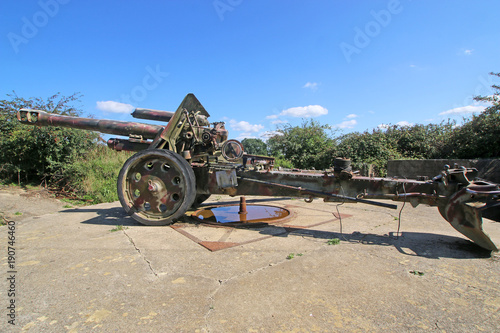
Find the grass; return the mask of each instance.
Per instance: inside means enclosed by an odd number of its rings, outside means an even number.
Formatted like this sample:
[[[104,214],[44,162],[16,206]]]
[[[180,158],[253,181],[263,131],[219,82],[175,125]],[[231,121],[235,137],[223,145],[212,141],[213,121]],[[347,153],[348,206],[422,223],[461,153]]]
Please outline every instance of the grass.
[[[303,254],[301,253],[296,253],[298,254],[292,253],[290,253],[286,258],[287,260],[291,260],[292,259],[296,256],[303,256]]]
[[[77,159],[67,168],[66,173],[69,179],[71,186],[76,189],[81,196],[82,201],[87,205],[91,202],[93,204],[118,201],[117,190],[117,180],[119,172],[125,162],[133,153],[131,152],[118,152],[103,146],[99,146],[90,151],[82,158]],[[71,204],[79,204],[72,201]]]
[[[4,179],[0,180],[0,187],[3,188],[19,189],[30,190],[37,190],[41,189],[39,184],[31,183],[21,183],[20,185],[16,182],[15,182],[8,180]]]
[[[413,270],[408,273],[418,276],[423,276],[425,273],[421,271]]]
[[[78,199],[63,198],[59,198],[59,200],[60,200],[67,203],[68,204],[62,207],[67,208],[72,208],[75,206],[85,206],[89,205],[89,202]]]
[[[117,225],[117,226],[109,231],[113,232],[120,231],[128,229],[128,227],[124,227],[123,225]]]
[[[332,238],[334,239],[329,239],[327,242],[328,245],[336,245],[340,244],[340,239],[338,238]]]
[[[21,212],[15,212],[14,215],[19,216],[23,215],[23,213]]]

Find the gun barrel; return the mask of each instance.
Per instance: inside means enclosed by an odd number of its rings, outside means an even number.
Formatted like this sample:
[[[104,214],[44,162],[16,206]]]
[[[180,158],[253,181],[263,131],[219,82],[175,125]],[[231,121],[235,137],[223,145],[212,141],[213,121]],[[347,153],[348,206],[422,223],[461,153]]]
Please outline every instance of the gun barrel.
[[[165,128],[162,126],[132,122],[109,120],[103,120],[60,115],[56,114],[48,113],[44,111],[28,109],[20,109],[17,113],[17,119],[22,123],[40,126],[55,126],[97,131],[102,133],[126,136],[134,135],[141,136],[145,139],[153,139]]]
[[[132,114],[133,118],[145,119],[159,121],[169,122],[172,117],[173,117],[175,113],[173,112],[157,110],[140,108],[136,108]]]

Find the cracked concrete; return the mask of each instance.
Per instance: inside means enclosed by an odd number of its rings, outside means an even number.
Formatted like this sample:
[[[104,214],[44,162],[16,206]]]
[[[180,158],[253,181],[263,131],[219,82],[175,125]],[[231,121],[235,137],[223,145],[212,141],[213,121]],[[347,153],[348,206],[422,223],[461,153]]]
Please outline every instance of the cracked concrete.
[[[300,331],[337,332],[415,332],[436,331],[457,332],[476,331],[495,332],[500,320],[500,260],[467,241],[442,219],[435,208],[420,206],[415,209],[407,206],[402,214],[401,237],[395,240],[398,212],[382,208],[344,203],[339,209],[343,215],[341,236],[339,220],[332,217],[336,205],[316,201],[308,205],[299,199],[267,203],[286,206],[297,214],[284,226],[271,226],[260,229],[227,231],[186,222],[177,224],[199,239],[243,244],[212,253],[172,227],[143,227],[124,214],[118,202],[61,211],[57,213],[24,219],[16,223],[17,307],[16,327],[10,327],[3,316],[0,331],[55,332],[107,332],[111,331],[172,332],[296,332]],[[485,219],[485,228],[496,243],[500,241],[500,224]],[[1,289],[6,291],[6,257],[2,257]],[[0,227],[2,249],[7,245],[7,228]],[[327,239],[340,238],[340,245],[327,245]],[[121,232],[110,232],[117,224],[125,227]],[[423,272],[419,276],[410,272]]]
[[[125,230],[122,230],[123,234],[128,238],[130,242],[138,253],[140,254],[143,259],[147,264],[153,274],[157,277],[158,277],[158,275],[151,265],[151,262],[142,254],[140,249],[136,246],[132,238],[127,234]]]

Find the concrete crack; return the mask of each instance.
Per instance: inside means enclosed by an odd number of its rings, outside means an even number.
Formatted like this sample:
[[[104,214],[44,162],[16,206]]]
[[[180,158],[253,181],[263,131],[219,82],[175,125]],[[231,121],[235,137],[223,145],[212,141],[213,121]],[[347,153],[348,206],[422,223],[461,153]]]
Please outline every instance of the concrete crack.
[[[127,234],[125,230],[122,230],[123,232],[127,237],[129,241],[134,247],[135,249],[139,254],[142,258],[147,264],[152,273],[158,278],[159,277],[155,270],[154,270],[150,261],[143,255],[141,251],[136,245],[132,238]]]

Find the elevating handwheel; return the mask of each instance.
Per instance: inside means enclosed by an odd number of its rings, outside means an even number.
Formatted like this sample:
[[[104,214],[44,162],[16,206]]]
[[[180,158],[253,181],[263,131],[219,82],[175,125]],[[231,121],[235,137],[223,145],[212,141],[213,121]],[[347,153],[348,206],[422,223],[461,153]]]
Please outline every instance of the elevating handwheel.
[[[145,225],[168,225],[181,216],[190,208],[194,201],[196,194],[196,184],[194,172],[188,162],[179,155],[169,150],[152,149],[142,151],[129,158],[123,166],[118,177],[118,194],[120,202],[125,211],[137,221]]]

